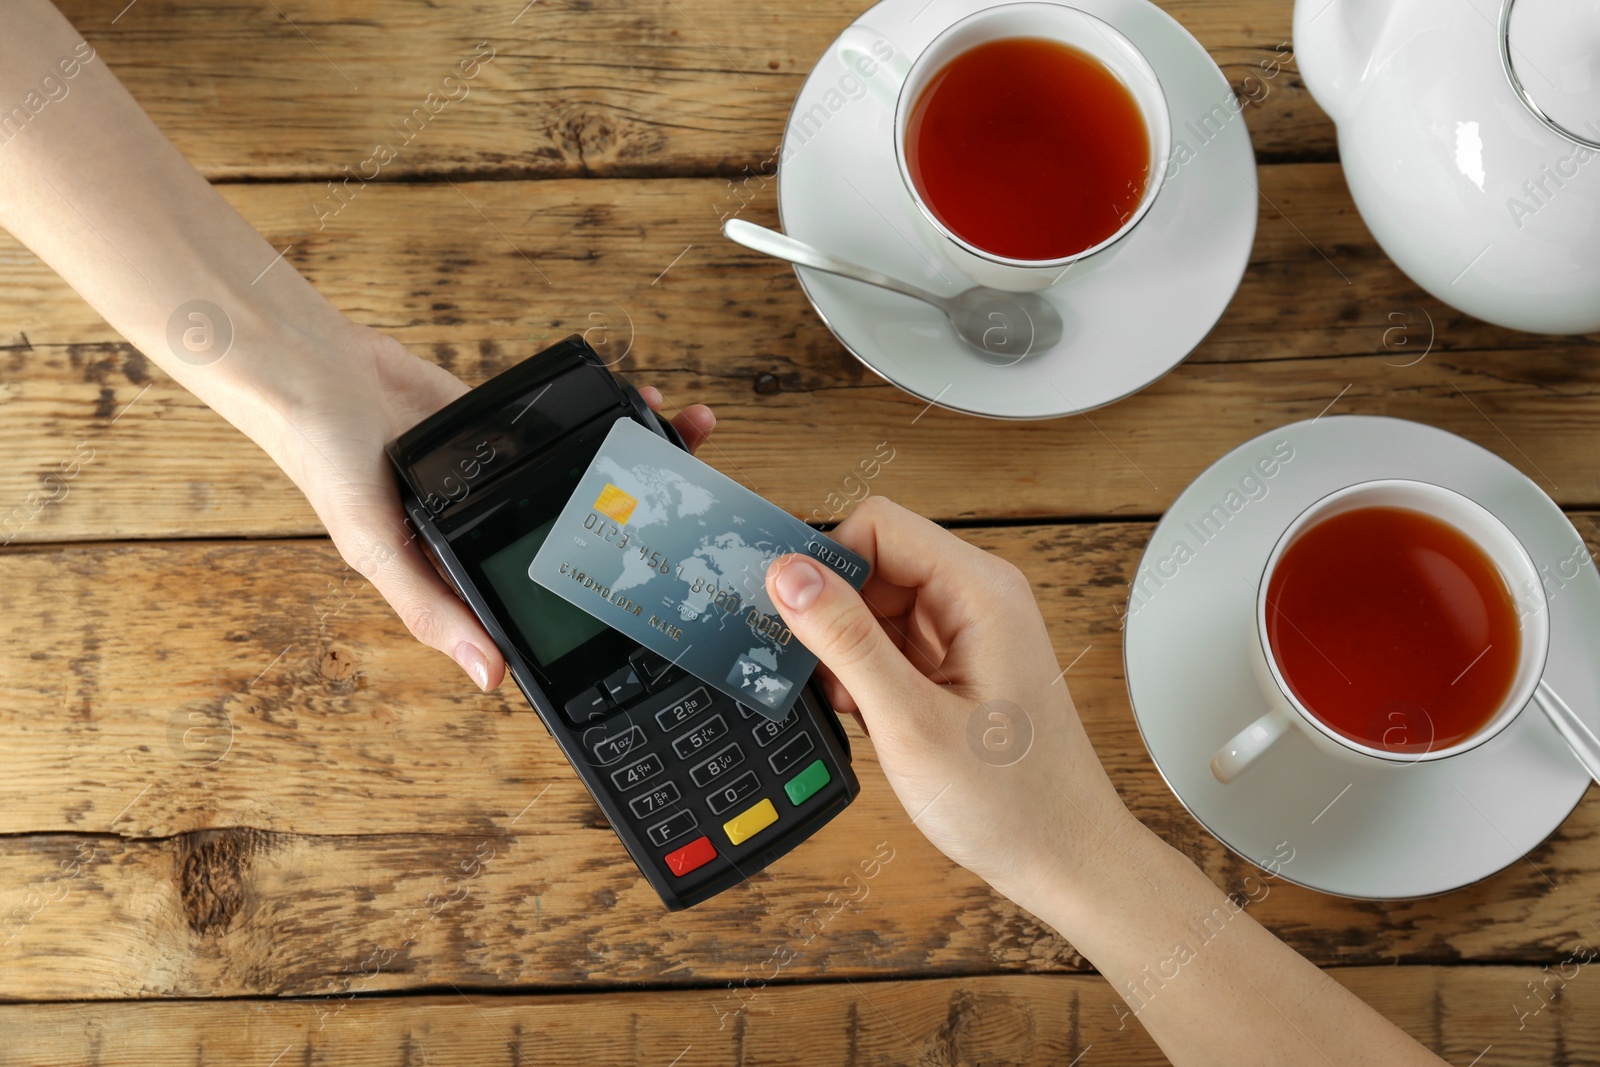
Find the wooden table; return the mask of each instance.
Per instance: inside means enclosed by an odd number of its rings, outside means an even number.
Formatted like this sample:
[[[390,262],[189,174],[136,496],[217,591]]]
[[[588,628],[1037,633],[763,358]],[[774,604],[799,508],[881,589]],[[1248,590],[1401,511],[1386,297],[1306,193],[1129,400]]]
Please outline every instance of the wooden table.
[[[24,515],[0,574],[0,1063],[617,1063],[1160,1063],[1162,1057],[1069,944],[932,850],[890,794],[866,738],[854,737],[862,797],[804,849],[738,889],[687,913],[665,914],[514,687],[480,696],[444,658],[421,647],[333,551],[305,501],[256,448],[120,340],[84,302],[11,240],[0,238],[0,515]],[[1412,417],[1476,440],[1536,478],[1596,538],[1600,369],[1594,338],[1539,338],[1485,326],[1423,295],[1378,250],[1345,192],[1333,128],[1298,83],[1283,0],[1170,0],[1164,5],[1208,47],[1248,105],[1263,197],[1253,257],[1236,299],[1206,342],[1163,381],[1093,416],[1015,426],[928,409],[850,359],[807,305],[790,270],[719,238],[724,213],[777,224],[769,161],[806,70],[859,9],[844,2],[514,0],[171,3],[70,0],[64,9],[178,146],[339,307],[476,383],[568,332],[604,326],[633,377],[720,413],[713,463],[751,474],[762,493],[800,516],[837,518],[856,465],[887,440],[895,456],[869,487],[951,525],[1029,572],[1094,743],[1133,810],[1231,889],[1251,870],[1187,816],[1155,772],[1129,715],[1119,617],[1151,524],[1206,464],[1263,429],[1330,410]],[[1591,797],[1524,863],[1446,897],[1379,906],[1277,885],[1252,913],[1454,1065],[1576,1064],[1600,1061],[1600,977],[1560,962],[1600,939],[1600,807]],[[427,116],[377,181],[333,190],[483,43],[493,49],[465,97]],[[886,853],[864,895],[846,877]]]

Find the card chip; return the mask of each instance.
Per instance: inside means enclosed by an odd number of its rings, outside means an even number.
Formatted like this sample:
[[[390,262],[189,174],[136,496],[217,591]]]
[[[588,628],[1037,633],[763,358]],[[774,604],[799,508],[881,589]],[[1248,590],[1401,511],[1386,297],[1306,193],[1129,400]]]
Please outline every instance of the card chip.
[[[595,510],[620,524],[628,521],[638,503],[637,499],[608,481],[594,503]]]

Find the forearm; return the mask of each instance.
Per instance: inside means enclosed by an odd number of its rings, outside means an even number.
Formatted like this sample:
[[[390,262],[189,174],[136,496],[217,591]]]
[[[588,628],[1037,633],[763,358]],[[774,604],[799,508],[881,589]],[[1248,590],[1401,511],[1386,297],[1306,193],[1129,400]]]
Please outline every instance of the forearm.
[[[1242,906],[1265,896],[1270,876],[1257,875],[1232,900],[1181,854],[1129,816],[1095,831],[1095,855],[1078,858],[1071,871],[1046,872],[1032,888],[1018,890],[1018,901],[1060,932],[1104,975],[1128,1007],[1121,1012],[1124,1021],[1136,1016],[1177,1067],[1208,1065],[1333,1063],[1437,1066],[1441,1061],[1254,921]]]
[[[183,159],[83,39],[47,0],[11,0],[0,48],[0,223],[63,277],[125,338],[174,378],[276,455],[299,389],[310,387],[302,365],[332,358],[347,335],[348,322]],[[221,308],[223,321],[196,320],[180,309],[200,299]],[[217,358],[226,330],[232,334],[226,356]]]

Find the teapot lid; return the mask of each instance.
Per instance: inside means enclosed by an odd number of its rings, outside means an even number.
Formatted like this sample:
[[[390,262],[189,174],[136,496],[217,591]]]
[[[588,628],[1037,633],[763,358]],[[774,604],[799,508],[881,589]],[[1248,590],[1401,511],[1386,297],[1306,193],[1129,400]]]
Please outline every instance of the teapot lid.
[[[1503,0],[1499,24],[1501,63],[1507,79],[1525,108],[1540,122],[1567,141],[1600,152],[1600,16],[1582,10],[1595,5],[1556,0]]]

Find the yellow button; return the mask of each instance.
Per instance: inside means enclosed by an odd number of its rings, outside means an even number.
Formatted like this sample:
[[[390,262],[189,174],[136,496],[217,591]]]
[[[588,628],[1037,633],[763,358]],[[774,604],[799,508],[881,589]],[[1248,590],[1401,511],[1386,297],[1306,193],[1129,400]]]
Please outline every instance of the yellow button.
[[[732,845],[738,845],[773,823],[777,820],[778,814],[770,799],[763,799],[724,824],[723,828]]]

